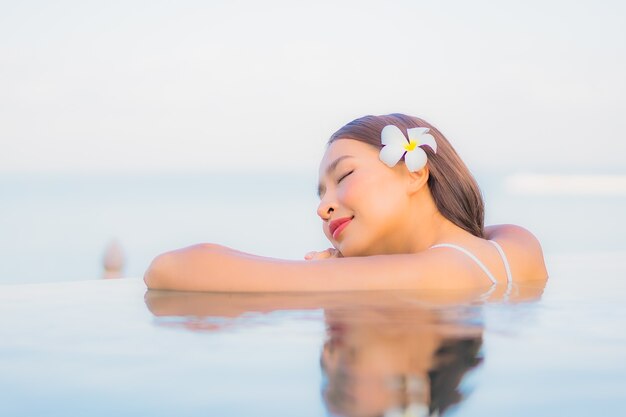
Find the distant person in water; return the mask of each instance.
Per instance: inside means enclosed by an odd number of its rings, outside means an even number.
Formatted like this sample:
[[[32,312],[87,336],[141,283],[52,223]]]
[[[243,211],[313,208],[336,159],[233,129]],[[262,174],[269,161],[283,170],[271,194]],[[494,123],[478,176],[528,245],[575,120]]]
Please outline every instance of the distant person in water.
[[[125,258],[123,249],[120,243],[116,238],[107,244],[102,259],[104,271],[102,277],[104,279],[113,279],[122,278],[125,262]]]
[[[197,291],[250,292],[391,290],[400,289],[464,289],[503,285],[509,290],[518,282],[548,279],[540,242],[525,228],[511,225],[484,227],[484,205],[478,185],[466,166],[441,132],[422,119],[401,114],[381,116],[366,116],[348,123],[331,136],[319,169],[319,202],[317,213],[322,222],[322,229],[333,247],[324,251],[308,253],[303,261],[282,260],[252,255],[216,244],[200,244],[162,254],[153,260],[144,277],[148,288]],[[278,206],[274,221],[279,227],[281,214]]]

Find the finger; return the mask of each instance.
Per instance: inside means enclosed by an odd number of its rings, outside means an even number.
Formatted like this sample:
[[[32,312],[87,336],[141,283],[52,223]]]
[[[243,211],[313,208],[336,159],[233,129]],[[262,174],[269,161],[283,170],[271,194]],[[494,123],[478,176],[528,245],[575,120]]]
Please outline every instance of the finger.
[[[327,248],[326,250],[318,252],[315,253],[314,258],[315,259],[327,259],[331,257],[332,255]]]
[[[340,251],[335,248],[330,248],[326,250],[328,250],[332,258],[339,258],[343,257],[343,256]]]
[[[312,251],[310,252],[305,255],[305,260],[316,260],[327,259],[331,257],[332,255],[328,248],[327,250],[321,251]]]
[[[325,259],[331,256],[327,253],[327,251],[321,251],[319,252],[315,251],[311,251],[306,254],[304,258],[306,260],[310,260]]]
[[[324,251],[323,250],[324,255],[324,259],[332,258],[336,258],[343,257],[343,256],[340,251],[335,248],[330,247]]]

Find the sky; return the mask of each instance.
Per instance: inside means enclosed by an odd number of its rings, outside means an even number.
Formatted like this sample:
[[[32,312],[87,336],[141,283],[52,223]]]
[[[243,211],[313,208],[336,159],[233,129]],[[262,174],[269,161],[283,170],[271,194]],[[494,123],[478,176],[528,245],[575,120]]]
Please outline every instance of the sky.
[[[626,3],[619,1],[386,1],[146,1],[0,1],[0,174],[29,173],[315,172],[327,138],[344,124],[361,115],[399,112],[420,116],[440,128],[472,169],[547,173],[626,174]]]

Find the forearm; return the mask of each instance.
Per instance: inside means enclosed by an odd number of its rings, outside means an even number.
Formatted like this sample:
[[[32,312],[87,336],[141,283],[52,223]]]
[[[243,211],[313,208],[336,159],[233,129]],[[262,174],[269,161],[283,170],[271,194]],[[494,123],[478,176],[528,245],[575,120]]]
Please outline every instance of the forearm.
[[[257,277],[261,275],[269,275],[272,263],[263,258],[235,251],[218,245],[206,244],[201,244],[166,253],[158,256],[151,264],[143,277],[149,289],[168,289],[188,291],[242,292],[263,290],[259,286],[273,284],[277,277],[269,276],[263,282],[259,283]]]
[[[229,252],[235,252],[225,247],[211,244],[200,244],[165,253],[158,256],[153,260],[144,275],[144,281],[149,289],[204,291],[220,291],[219,285],[226,285],[228,282],[222,282],[217,276],[222,269],[227,266],[220,262]]]
[[[317,292],[441,288],[450,285],[457,287],[460,283],[454,283],[448,279],[444,281],[438,279],[438,274],[424,274],[423,270],[428,268],[428,262],[419,262],[420,255],[390,255],[305,261],[282,260],[257,256],[236,251],[217,245],[198,245],[161,255],[155,259],[144,276],[148,288],[191,291],[232,292]]]
[[[295,261],[274,259],[247,254],[216,245],[198,245],[161,255],[152,262],[144,278],[148,287],[154,289],[170,289],[190,291],[239,292],[326,291],[338,291],[350,289],[358,289],[357,278],[364,268],[357,263],[353,265],[352,272],[341,279],[333,280],[338,271],[332,260],[316,261]]]

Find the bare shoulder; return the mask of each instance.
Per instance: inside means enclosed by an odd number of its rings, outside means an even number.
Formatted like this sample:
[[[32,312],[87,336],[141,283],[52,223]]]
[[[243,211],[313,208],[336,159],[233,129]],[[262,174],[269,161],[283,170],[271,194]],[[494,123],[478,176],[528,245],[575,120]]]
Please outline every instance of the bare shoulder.
[[[502,246],[511,265],[512,272],[515,280],[520,281],[525,281],[547,279],[547,273],[541,244],[537,238],[532,232],[525,228],[520,226],[509,224],[490,226],[486,229],[487,238],[497,242]]]

